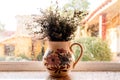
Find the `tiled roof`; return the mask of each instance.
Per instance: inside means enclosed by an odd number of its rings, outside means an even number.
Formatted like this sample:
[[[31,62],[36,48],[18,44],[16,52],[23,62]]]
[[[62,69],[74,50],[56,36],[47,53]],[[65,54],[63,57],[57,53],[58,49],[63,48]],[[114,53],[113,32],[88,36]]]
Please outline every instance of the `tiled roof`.
[[[28,35],[26,35],[22,34],[24,35],[20,34],[14,34],[8,37],[0,38],[0,42],[1,42],[15,38],[21,37],[30,38],[32,38]]]
[[[10,36],[14,34],[16,32],[14,31],[2,31],[4,32],[0,33],[0,35],[6,36]]]
[[[0,33],[0,38],[4,38],[9,37],[15,34],[15,31],[3,31],[1,32]]]
[[[113,1],[111,0],[107,0],[104,2],[97,8],[85,18],[82,22],[83,24],[87,22],[91,17],[92,19],[93,14],[94,15],[101,9],[107,5],[109,5],[107,4]]]

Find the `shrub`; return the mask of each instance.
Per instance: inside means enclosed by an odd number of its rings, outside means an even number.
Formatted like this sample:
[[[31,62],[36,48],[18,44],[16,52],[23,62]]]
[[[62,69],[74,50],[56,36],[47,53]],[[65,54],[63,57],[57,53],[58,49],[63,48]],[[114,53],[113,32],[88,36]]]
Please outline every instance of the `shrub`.
[[[45,53],[44,47],[42,47],[41,52],[38,54],[37,59],[38,61],[42,61],[44,53]]]
[[[20,57],[23,59],[28,60],[32,60],[32,59],[28,57],[24,54],[21,54],[17,56]]]
[[[112,60],[112,52],[111,52],[109,47],[108,46],[107,42],[102,40],[102,39],[95,37],[84,37],[86,38],[81,38],[77,40],[74,41],[80,43],[83,47],[84,51],[82,59],[82,61],[108,61]],[[75,53],[76,51],[75,57],[77,58],[79,55],[79,48],[77,47],[75,47]]]

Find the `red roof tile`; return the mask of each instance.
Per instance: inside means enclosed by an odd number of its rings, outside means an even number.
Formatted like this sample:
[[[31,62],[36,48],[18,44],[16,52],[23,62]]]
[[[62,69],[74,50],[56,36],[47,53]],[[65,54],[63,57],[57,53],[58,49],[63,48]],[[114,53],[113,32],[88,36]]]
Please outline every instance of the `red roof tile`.
[[[15,34],[15,31],[2,31],[0,34],[0,36],[7,37],[9,37]]]
[[[92,18],[93,15],[97,13],[97,11],[98,11],[108,4],[108,3],[112,1],[113,0],[107,0],[104,2],[97,8],[90,14],[87,16],[88,17],[81,22],[84,24],[91,18]]]

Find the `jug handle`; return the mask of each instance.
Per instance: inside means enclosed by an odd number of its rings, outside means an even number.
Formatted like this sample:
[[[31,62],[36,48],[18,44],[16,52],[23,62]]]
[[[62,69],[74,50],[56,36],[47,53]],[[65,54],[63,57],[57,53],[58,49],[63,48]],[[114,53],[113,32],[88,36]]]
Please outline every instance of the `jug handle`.
[[[82,48],[81,44],[77,43],[73,43],[72,45],[71,43],[70,50],[72,52],[73,52],[72,48],[74,45],[78,45],[79,46],[81,50],[80,49],[80,54],[77,60],[74,62],[73,67],[73,69],[78,62],[82,56],[83,54],[83,46]]]

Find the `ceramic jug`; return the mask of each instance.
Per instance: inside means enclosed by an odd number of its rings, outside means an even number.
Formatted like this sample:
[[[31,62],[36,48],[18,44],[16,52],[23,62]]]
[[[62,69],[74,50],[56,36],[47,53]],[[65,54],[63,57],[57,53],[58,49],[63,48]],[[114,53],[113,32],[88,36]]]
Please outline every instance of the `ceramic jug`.
[[[50,73],[51,76],[58,77],[64,76],[68,75],[68,72],[75,67],[75,66],[81,57],[83,53],[83,49],[81,45],[78,43],[72,43],[72,45],[69,41],[61,42],[56,42],[58,41],[54,42],[50,41],[48,43],[47,51],[46,49],[45,53],[43,57],[43,61],[44,65],[49,73]],[[80,54],[77,60],[75,62],[74,54],[72,48],[75,44],[76,45],[79,46],[81,50],[80,49]]]

